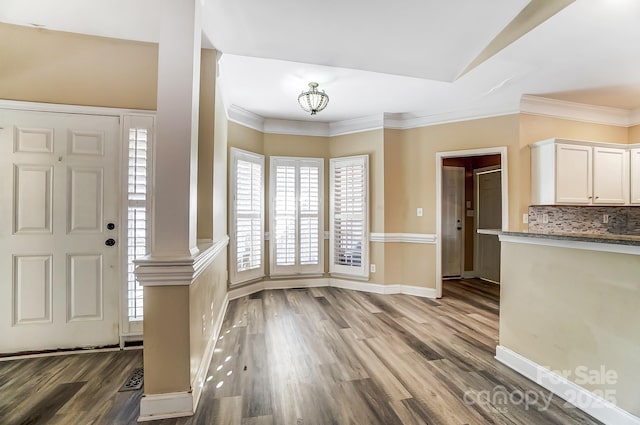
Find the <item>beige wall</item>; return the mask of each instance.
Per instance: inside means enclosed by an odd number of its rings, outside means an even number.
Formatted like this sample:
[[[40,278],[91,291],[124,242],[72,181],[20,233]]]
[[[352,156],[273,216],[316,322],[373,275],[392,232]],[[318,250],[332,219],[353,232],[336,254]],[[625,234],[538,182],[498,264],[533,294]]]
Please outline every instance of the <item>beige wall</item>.
[[[225,249],[213,262],[189,287],[190,359],[190,381],[193,388],[196,384],[195,378],[203,360],[207,345],[214,335],[216,323],[224,306],[225,297],[227,292],[226,273],[227,256]]]
[[[158,56],[158,44],[137,42],[75,34],[0,23],[0,50],[2,54],[0,61],[0,99],[66,104],[156,110],[156,101]]]
[[[520,119],[521,125],[520,129],[522,145],[527,145],[542,140],[553,138],[564,138],[578,140],[617,143],[628,143],[630,129],[616,126],[583,122],[563,119],[546,117],[527,114],[521,114]]]
[[[228,122],[228,132],[227,139],[229,148],[233,147],[252,152],[262,154],[264,153],[264,134],[258,131],[233,122]]]
[[[640,125],[635,125],[637,126],[630,127],[628,130],[628,139],[629,143],[640,143]]]
[[[228,155],[228,123],[222,97],[219,90],[215,90],[215,115],[214,138],[213,203],[213,240],[216,241],[226,237],[228,235],[227,220],[227,177]]]
[[[436,153],[441,152],[504,146],[508,147],[509,201],[510,227],[518,226],[516,218],[521,209],[526,210],[526,205],[520,208],[521,200],[518,188],[523,175],[519,166],[520,153],[519,140],[519,123],[518,114],[500,117],[431,126],[407,130],[385,130],[384,145],[384,233],[413,233],[436,234]],[[436,250],[434,245],[408,244],[386,244],[385,245],[385,284],[408,284],[435,289]],[[416,208],[423,208],[423,217],[417,217]]]
[[[197,238],[212,240],[213,236],[213,184],[214,162],[214,137],[215,115],[216,50],[202,49],[201,54],[200,87],[198,147],[198,193]]]
[[[584,366],[591,370],[599,370],[601,365],[618,373],[617,383],[612,385],[580,385],[591,391],[613,389],[618,406],[640,417],[640,399],[638,395],[638,383],[640,379],[640,338],[636,318],[640,301],[640,256],[503,242],[500,323],[500,344],[540,365],[556,370],[575,371],[575,367]]]
[[[143,353],[145,373],[145,380],[144,391],[146,395],[190,391],[191,387],[190,362],[190,331],[191,327],[189,305],[190,299],[189,286],[146,286],[144,290],[145,313],[144,328],[144,349]]]

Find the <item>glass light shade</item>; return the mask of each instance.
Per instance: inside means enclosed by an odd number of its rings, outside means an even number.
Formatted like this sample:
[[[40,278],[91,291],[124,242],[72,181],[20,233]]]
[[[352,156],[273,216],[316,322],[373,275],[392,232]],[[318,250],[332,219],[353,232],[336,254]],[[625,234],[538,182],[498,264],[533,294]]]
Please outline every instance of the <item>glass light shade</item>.
[[[329,101],[328,95],[323,91],[317,91],[318,83],[313,82],[309,82],[309,91],[303,92],[298,96],[298,101],[302,109],[308,112],[312,115],[316,115],[318,111],[319,112],[326,108]]]

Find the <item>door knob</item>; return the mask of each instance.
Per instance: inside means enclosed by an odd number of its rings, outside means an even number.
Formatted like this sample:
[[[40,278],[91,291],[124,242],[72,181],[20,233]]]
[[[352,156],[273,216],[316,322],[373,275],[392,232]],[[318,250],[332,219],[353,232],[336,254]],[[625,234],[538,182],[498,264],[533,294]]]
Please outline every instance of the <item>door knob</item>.
[[[457,230],[462,230],[462,227],[457,227]]]
[[[110,238],[105,241],[105,245],[108,246],[113,246],[117,243],[116,242],[114,239]]]

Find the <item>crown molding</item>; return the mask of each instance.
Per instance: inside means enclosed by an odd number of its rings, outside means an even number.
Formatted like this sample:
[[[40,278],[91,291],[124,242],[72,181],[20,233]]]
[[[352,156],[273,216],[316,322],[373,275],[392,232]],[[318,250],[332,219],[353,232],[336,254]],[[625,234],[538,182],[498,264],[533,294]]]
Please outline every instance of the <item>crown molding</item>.
[[[264,118],[234,105],[229,108],[227,114],[229,120],[264,133],[308,136],[331,137],[382,129],[408,130],[415,128],[511,115],[522,113],[548,117],[624,127],[640,125],[640,108],[632,110],[572,102],[529,95],[522,95],[519,106],[507,105],[498,105],[426,115],[418,113],[386,113],[333,122],[315,122]]]
[[[520,112],[522,113],[564,119],[608,125],[626,127],[630,127],[634,115],[633,111],[617,108],[579,103],[528,95],[523,95],[520,104]],[[640,113],[635,113],[636,120],[640,123]]]
[[[264,133],[264,127],[265,119],[259,115],[241,108],[237,106],[232,104],[227,110],[227,116],[228,120],[244,126]]]
[[[361,132],[377,130],[384,128],[384,114],[377,114],[375,115],[367,116],[353,119],[331,122],[329,125],[329,136],[333,137]]]
[[[631,110],[630,113],[629,126],[633,126],[640,125],[640,108],[636,108],[638,109]]]
[[[479,108],[428,115],[421,115],[413,113],[384,113],[384,129],[391,129],[406,130],[416,128],[453,123],[472,120],[491,118],[516,114],[520,112],[517,108],[511,108],[503,106],[499,106],[484,108]]]
[[[264,133],[273,134],[295,135],[306,136],[329,137],[329,123],[325,122],[315,122],[291,120],[271,119],[264,119]]]

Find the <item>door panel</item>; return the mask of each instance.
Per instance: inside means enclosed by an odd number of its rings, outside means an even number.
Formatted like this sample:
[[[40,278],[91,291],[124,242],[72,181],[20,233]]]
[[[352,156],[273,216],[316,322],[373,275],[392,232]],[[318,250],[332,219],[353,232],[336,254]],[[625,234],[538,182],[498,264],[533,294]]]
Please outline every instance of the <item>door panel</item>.
[[[556,144],[556,203],[582,204],[590,204],[592,197],[592,148],[588,146]]]
[[[477,230],[500,230],[502,227],[502,203],[501,170],[495,170],[487,172],[477,172],[476,177],[477,215]],[[501,247],[498,236],[493,234],[477,234],[477,260],[476,269],[478,277],[496,282],[500,282],[500,251]]]
[[[53,167],[45,165],[24,165],[14,164],[14,199],[13,218],[15,233],[20,234],[49,234],[52,230],[51,226],[52,218]]]
[[[461,276],[463,271],[463,240],[464,236],[463,229],[464,191],[464,175],[465,169],[461,167],[443,166],[442,179],[442,276],[446,277]]]
[[[23,111],[0,110],[0,229],[0,353],[116,344],[119,340],[119,247],[105,245],[105,239],[116,238],[118,230],[106,230],[106,222],[119,223],[119,121],[117,117]]]
[[[49,323],[52,321],[51,310],[51,304],[52,260],[51,256],[15,256],[13,273],[14,277],[14,301],[14,324],[19,325],[23,324],[44,323]]]

